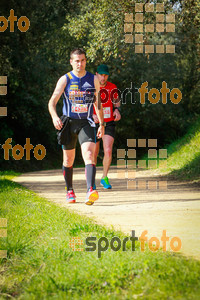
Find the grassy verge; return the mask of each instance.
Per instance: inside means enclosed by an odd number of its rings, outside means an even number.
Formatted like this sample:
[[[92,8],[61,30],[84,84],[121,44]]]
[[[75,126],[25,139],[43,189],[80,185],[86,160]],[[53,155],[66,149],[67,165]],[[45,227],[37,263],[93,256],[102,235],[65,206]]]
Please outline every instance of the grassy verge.
[[[165,167],[162,166],[162,160],[159,161],[159,169],[157,169],[161,174],[165,173],[173,179],[184,180],[188,180],[194,183],[200,184],[200,117],[190,128],[186,134],[181,138],[169,145],[162,148],[167,149],[167,156],[168,154],[167,162],[167,166]],[[148,156],[144,155],[142,159],[148,163]],[[156,170],[156,167],[152,169]],[[158,159],[153,159],[156,160]]]
[[[170,175],[180,179],[193,180],[200,183],[200,118],[193,124],[195,125],[191,126],[186,135],[181,138],[170,145],[167,149],[168,153],[167,168],[161,170],[161,172],[168,172]]]
[[[7,258],[0,259],[0,299],[120,299],[199,299],[200,291],[200,262],[167,252],[160,252],[140,251],[139,242],[136,246],[136,251],[132,251],[131,242],[127,242],[127,251],[120,250],[114,253],[110,248],[98,258],[98,252],[74,251],[69,247],[70,240],[74,237],[78,237],[84,241],[88,236],[105,237],[110,241],[116,235],[122,240],[125,236],[121,233],[98,225],[89,218],[82,217],[39,197],[34,193],[9,180],[14,174],[7,174],[1,177],[0,186],[0,218],[7,218],[8,222],[7,227],[8,231],[7,238],[0,238],[0,249],[7,249]],[[85,243],[81,247],[86,248]]]

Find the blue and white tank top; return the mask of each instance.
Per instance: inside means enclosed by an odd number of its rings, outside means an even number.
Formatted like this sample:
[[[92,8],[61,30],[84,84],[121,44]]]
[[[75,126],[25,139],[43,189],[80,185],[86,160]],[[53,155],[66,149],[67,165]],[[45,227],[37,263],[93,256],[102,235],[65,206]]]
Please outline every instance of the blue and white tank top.
[[[92,118],[93,113],[94,91],[95,93],[94,79],[94,75],[86,71],[86,75],[80,78],[74,75],[72,71],[64,75],[67,77],[67,84],[64,90],[63,97],[63,114],[74,119],[88,119],[90,125],[94,127],[95,124]]]

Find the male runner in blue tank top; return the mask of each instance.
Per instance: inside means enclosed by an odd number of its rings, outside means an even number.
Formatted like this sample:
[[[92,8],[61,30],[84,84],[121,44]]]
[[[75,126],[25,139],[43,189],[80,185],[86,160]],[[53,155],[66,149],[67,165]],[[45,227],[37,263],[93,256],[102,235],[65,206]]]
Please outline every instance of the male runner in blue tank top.
[[[95,181],[96,169],[94,159],[94,155],[96,138],[95,131],[95,124],[92,117],[93,113],[93,103],[95,106],[97,115],[99,119],[100,125],[97,136],[101,138],[104,134],[104,121],[103,112],[100,99],[99,98],[99,90],[100,88],[98,78],[85,70],[86,64],[86,54],[84,50],[76,48],[70,53],[70,63],[72,67],[72,71],[62,76],[58,81],[56,87],[48,104],[49,110],[54,126],[57,130],[61,130],[63,124],[56,111],[56,105],[63,93],[63,114],[70,117],[70,140],[66,145],[62,145],[63,153],[63,174],[65,179],[67,191],[67,199],[68,203],[75,203],[76,197],[73,188],[72,180],[73,174],[73,165],[75,157],[75,150],[77,139],[78,138],[81,146],[81,150],[83,158],[85,164],[87,187],[86,201],[84,202],[88,205],[92,205],[99,197],[98,192],[92,189]],[[96,100],[93,99],[94,91],[96,91]]]

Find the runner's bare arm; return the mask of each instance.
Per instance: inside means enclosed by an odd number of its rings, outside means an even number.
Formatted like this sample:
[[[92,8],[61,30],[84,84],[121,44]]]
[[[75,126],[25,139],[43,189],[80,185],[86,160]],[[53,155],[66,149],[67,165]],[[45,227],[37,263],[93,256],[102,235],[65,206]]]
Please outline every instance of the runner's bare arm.
[[[93,118],[95,123],[99,123],[99,119],[97,115],[98,114],[93,114]],[[99,88],[98,93],[95,94],[95,96],[96,98],[94,99],[98,99],[97,96],[100,90],[100,85],[99,83]],[[98,106],[98,102],[96,102],[97,104]],[[96,76],[95,75],[95,77],[96,77]],[[96,79],[95,78],[95,80],[96,80]],[[98,82],[99,82],[99,81],[98,80]],[[98,84],[98,83],[97,82],[97,84]],[[97,86],[97,88],[98,88],[98,87]],[[100,101],[100,98],[99,100]],[[101,103],[102,102],[100,102],[100,103]],[[95,107],[96,107],[96,106],[95,105]],[[95,109],[95,108],[94,107],[94,109]],[[97,101],[98,101],[98,100],[97,100]]]
[[[114,118],[114,121],[119,121],[121,119],[121,115],[118,109],[114,109],[117,108],[121,107],[120,106],[120,101],[119,96],[118,94],[117,98],[114,98],[113,96],[112,103],[113,101],[114,110],[113,114]]]
[[[112,100],[114,107],[120,107],[120,102],[119,95],[117,98],[113,98]]]
[[[94,77],[94,83],[96,92],[95,93],[96,100],[95,100],[94,104],[96,112],[98,118],[100,123],[103,123],[104,121],[103,109],[101,104],[100,93],[100,84],[98,79],[96,75]]]
[[[54,91],[49,101],[48,106],[49,111],[52,118],[53,123],[55,128],[59,130],[62,128],[63,124],[59,117],[58,116],[56,111],[56,107],[57,103],[59,100],[61,96],[64,91],[64,89],[67,83],[67,79],[65,75],[59,79],[57,83]]]
[[[118,109],[115,109],[113,113],[114,119],[114,121],[119,121],[121,119],[121,115]]]
[[[96,91],[95,95],[96,97],[96,99],[94,103],[95,108],[97,116],[99,120],[100,124],[103,124],[104,122],[103,108],[101,104],[100,93],[100,84],[98,79],[96,75],[94,77],[94,83]],[[97,135],[100,139],[104,134],[105,128],[104,126],[100,125],[98,129]]]

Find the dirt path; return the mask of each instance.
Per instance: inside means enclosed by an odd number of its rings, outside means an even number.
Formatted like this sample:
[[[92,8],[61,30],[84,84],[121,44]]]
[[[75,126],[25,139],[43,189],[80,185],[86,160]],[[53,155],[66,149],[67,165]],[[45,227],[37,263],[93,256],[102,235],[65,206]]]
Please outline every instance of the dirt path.
[[[113,190],[104,190],[100,185],[100,180],[102,172],[102,168],[97,168],[97,188],[99,192],[100,198],[93,206],[84,205],[86,188],[84,169],[74,169],[74,187],[77,198],[76,204],[66,204],[65,197],[64,182],[61,170],[42,171],[23,174],[13,180],[36,192],[59,205],[64,206],[86,216],[95,218],[98,223],[113,227],[121,230],[129,236],[134,229],[137,237],[145,230],[148,230],[147,238],[157,237],[162,244],[161,239],[163,230],[165,230],[170,239],[167,243],[168,249],[170,249],[170,242],[171,238],[176,236],[180,238],[182,242],[181,252],[186,255],[200,259],[200,188],[194,187],[188,183],[168,181],[168,185],[167,189],[147,190],[133,190],[127,189],[127,179],[118,179],[116,173],[116,168],[112,167],[109,174],[110,181],[113,187]],[[136,173],[140,180],[161,180],[157,175],[147,171]]]

